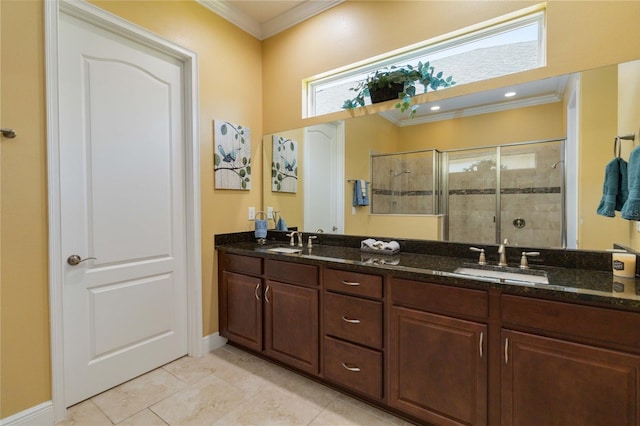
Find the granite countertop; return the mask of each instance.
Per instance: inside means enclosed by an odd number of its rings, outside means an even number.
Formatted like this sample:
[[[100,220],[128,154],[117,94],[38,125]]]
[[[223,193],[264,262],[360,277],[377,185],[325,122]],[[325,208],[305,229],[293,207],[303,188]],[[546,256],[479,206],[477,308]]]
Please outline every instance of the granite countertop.
[[[358,248],[333,245],[315,244],[311,250],[305,246],[300,254],[286,254],[270,252],[268,249],[276,246],[289,247],[287,243],[282,241],[270,241],[265,245],[246,241],[244,242],[227,242],[216,245],[216,249],[231,253],[250,255],[273,259],[340,267],[358,272],[383,273],[391,273],[399,278],[416,279],[429,279],[434,282],[479,289],[496,288],[510,294],[535,296],[564,301],[595,304],[640,312],[640,279],[615,277],[610,271],[537,265],[531,267],[532,274],[543,270],[548,277],[549,284],[538,284],[474,276],[469,276],[454,272],[459,267],[481,268],[472,259],[424,253],[401,252],[391,255],[363,252]],[[517,267],[508,270],[523,273]]]

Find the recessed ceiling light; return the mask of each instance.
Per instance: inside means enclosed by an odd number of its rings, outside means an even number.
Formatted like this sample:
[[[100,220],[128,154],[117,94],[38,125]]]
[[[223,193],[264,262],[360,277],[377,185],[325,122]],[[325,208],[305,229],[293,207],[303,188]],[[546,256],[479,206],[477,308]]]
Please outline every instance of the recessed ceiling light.
[[[508,97],[512,97],[516,95],[516,92],[513,91],[505,93],[505,95],[503,96]]]
[[[436,105],[435,106],[431,106],[430,109],[432,111],[436,111],[440,109],[441,107]]]

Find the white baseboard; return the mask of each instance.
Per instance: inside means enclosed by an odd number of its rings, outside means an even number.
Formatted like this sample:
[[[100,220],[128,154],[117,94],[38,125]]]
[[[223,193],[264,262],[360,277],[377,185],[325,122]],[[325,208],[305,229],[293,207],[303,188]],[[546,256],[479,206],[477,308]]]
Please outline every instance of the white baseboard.
[[[223,346],[227,343],[227,339],[219,335],[219,331],[215,333],[210,335],[203,338],[203,352],[206,353],[213,351]]]
[[[0,426],[50,426],[54,424],[54,416],[53,401],[48,401],[0,420]]]

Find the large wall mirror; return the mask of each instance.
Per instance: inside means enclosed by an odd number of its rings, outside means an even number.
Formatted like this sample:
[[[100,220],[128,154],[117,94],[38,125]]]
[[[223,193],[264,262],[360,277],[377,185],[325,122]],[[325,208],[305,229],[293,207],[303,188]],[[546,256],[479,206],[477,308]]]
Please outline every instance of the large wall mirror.
[[[628,161],[630,151],[639,144],[640,114],[640,60],[475,94],[452,98],[421,106],[417,117],[410,120],[395,110],[298,129],[288,130],[264,136],[264,210],[271,208],[291,227],[295,226],[306,232],[325,232],[384,237],[450,240],[481,244],[494,244],[497,238],[507,237],[519,245],[604,250],[616,243],[633,247],[635,225],[619,216],[608,218],[595,214],[603,189],[604,166],[612,157],[615,135],[636,133],[635,141],[622,141],[621,156]],[[420,181],[427,167],[416,159],[425,156],[433,165],[433,158],[419,153],[431,150],[444,152],[437,187],[460,197],[439,204],[437,214],[416,214],[394,210],[400,204],[409,206],[421,197],[432,197],[434,188],[422,188]],[[379,215],[369,206],[352,207],[353,180],[372,181],[374,172],[388,177],[389,183],[370,187],[370,195],[394,207]],[[471,224],[485,207],[498,209],[494,212],[482,213],[487,221],[460,232],[460,223]],[[373,165],[372,156],[399,154],[377,162],[384,166]],[[286,150],[279,150],[278,141],[291,141]],[[296,185],[283,186],[285,180],[295,181]],[[497,234],[492,224],[499,221]],[[458,232],[449,232],[449,226],[454,226]],[[516,92],[515,96],[505,97],[508,92]],[[475,234],[473,228],[484,231]]]

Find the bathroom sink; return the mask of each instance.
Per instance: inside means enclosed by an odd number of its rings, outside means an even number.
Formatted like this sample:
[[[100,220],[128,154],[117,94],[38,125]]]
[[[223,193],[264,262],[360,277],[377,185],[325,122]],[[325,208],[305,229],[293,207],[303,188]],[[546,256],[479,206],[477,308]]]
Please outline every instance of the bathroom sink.
[[[266,251],[274,253],[291,254],[298,254],[302,252],[303,250],[302,248],[286,247],[272,247],[274,248],[270,248],[266,249]]]
[[[484,269],[467,267],[460,267],[455,270],[454,273],[468,276],[478,278],[498,279],[501,281],[540,284],[549,284],[548,278],[546,272],[540,271],[517,272],[509,270]]]

